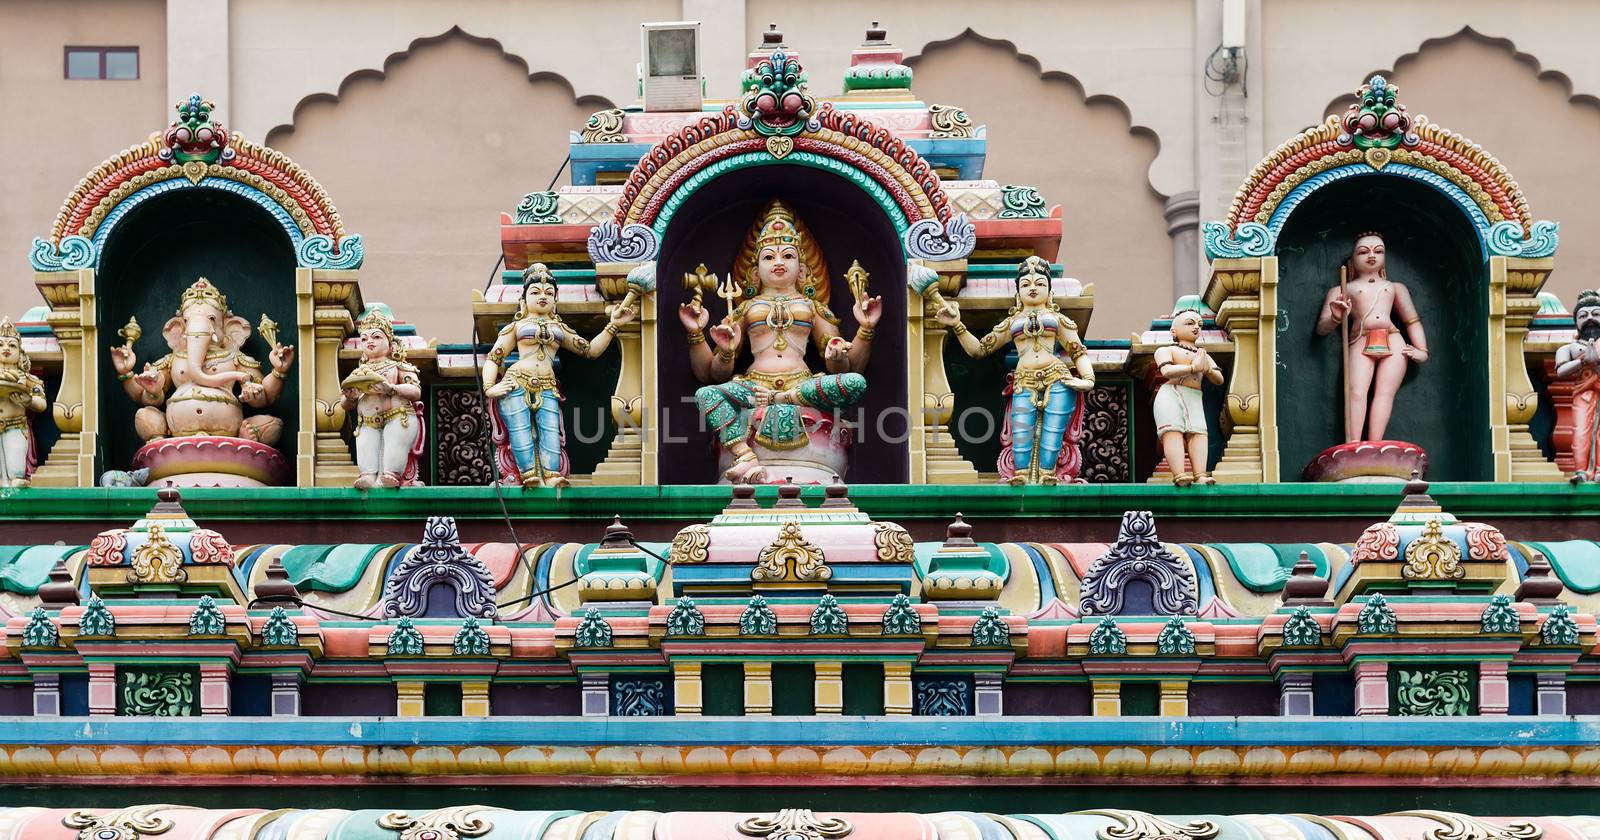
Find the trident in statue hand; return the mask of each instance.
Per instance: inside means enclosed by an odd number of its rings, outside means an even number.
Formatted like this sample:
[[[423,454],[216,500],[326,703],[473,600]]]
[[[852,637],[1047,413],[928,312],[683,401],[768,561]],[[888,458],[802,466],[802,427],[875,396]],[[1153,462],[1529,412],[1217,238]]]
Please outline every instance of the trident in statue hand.
[[[731,273],[718,284],[717,295],[725,301],[728,313],[724,320],[731,321],[735,307],[735,301],[741,292],[741,288]]]

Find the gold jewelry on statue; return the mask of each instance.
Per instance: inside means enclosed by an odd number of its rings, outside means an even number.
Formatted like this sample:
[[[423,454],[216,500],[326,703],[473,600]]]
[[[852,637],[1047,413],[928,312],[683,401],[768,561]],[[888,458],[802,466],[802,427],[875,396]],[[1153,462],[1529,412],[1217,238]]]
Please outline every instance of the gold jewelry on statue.
[[[131,371],[118,375],[117,381],[121,382],[125,382],[132,378],[135,374]]]
[[[874,328],[870,325],[863,325],[858,328],[855,338],[858,340],[870,340],[875,336]]]
[[[214,306],[221,312],[228,312],[226,297],[204,277],[199,277],[196,282],[183,292],[180,298],[179,313],[193,302],[204,302]]]
[[[717,358],[722,361],[730,362],[734,361],[737,355],[736,351],[734,351],[719,347],[716,352]]]
[[[619,330],[618,326],[614,323],[607,322],[603,330],[614,337],[618,334]]]
[[[967,334],[969,330],[964,324],[964,323],[958,322],[950,327],[950,331],[959,337],[959,336]]]
[[[706,339],[703,331],[696,330],[688,333],[687,336],[687,340],[690,345],[706,343]]]

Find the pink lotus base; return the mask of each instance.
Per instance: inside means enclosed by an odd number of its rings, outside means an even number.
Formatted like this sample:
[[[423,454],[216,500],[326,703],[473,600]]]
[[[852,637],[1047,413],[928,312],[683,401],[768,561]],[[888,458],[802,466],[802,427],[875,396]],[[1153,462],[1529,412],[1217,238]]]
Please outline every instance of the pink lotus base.
[[[781,484],[790,479],[795,484],[831,484],[835,475],[843,477],[848,471],[852,434],[848,425],[837,421],[832,414],[805,407],[800,413],[808,434],[808,444],[802,447],[788,450],[768,449],[751,439],[751,446],[761,464],[766,468],[766,484]],[[718,464],[719,476],[733,465],[733,455],[718,445]],[[752,420],[752,427],[758,426],[758,421]],[[723,477],[718,483],[728,484]]]
[[[1379,440],[1340,444],[1323,451],[1307,465],[1301,478],[1308,482],[1376,483],[1403,482],[1410,480],[1414,472],[1420,476],[1426,475],[1427,457],[1422,448],[1412,443],[1395,440]]]
[[[149,442],[134,455],[133,467],[150,469],[149,485],[185,487],[243,487],[283,485],[289,483],[290,473],[286,459],[273,447],[239,438],[203,435],[160,439]]]

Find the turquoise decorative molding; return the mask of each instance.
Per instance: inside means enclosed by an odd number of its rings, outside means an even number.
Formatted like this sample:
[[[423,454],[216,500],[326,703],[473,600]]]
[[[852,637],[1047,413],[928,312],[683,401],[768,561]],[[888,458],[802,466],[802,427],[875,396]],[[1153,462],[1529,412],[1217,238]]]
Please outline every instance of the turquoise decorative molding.
[[[1265,225],[1256,222],[1243,222],[1237,231],[1231,231],[1224,222],[1209,221],[1202,223],[1202,237],[1208,260],[1271,256],[1276,251],[1276,234]]]
[[[299,633],[297,625],[289,618],[283,607],[275,607],[261,630],[261,641],[264,646],[283,646],[288,647],[297,646],[299,642]]]
[[[1397,616],[1381,593],[1370,596],[1359,612],[1357,622],[1359,634],[1392,634],[1397,632]]]
[[[541,225],[560,224],[562,220],[558,213],[559,198],[556,191],[542,191],[530,193],[524,196],[515,209],[514,221],[516,224]]]
[[[203,595],[199,601],[189,620],[188,636],[215,636],[224,634],[227,621],[211,595]]]
[[[1195,653],[1196,643],[1193,632],[1188,629],[1182,618],[1175,616],[1170,618],[1165,626],[1157,637],[1157,653],[1163,655],[1191,655]]]
[[[993,607],[985,607],[972,628],[972,643],[974,647],[992,647],[1009,646],[1011,642],[1009,626],[1002,620],[997,609]]]
[[[740,635],[775,635],[777,631],[777,617],[762,595],[753,595],[739,618]]]
[[[118,715],[130,717],[180,717],[193,716],[198,713],[197,702],[199,683],[197,669],[136,668],[119,666],[116,673],[119,685],[118,700]]]
[[[1126,634],[1110,616],[1102,618],[1091,633],[1089,643],[1091,655],[1116,655],[1127,654],[1127,641]]]
[[[576,629],[574,640],[575,647],[582,648],[597,648],[610,647],[613,639],[613,631],[610,625],[601,615],[598,609],[590,607],[587,611]]]
[[[98,262],[98,250],[94,242],[87,238],[79,235],[63,237],[59,246],[46,239],[34,237],[29,257],[32,270],[45,272],[75,270],[94,267]]]
[[[1559,244],[1559,223],[1546,220],[1535,221],[1525,240],[1523,227],[1518,221],[1506,220],[1495,224],[1489,229],[1488,246],[1491,255],[1530,258],[1553,257]]]
[[[705,626],[705,618],[701,610],[696,606],[691,598],[685,597],[678,599],[668,617],[667,624],[667,634],[673,636],[699,636],[704,634]]]
[[[848,631],[848,618],[833,595],[825,593],[811,615],[809,623],[811,635],[846,635]]]
[[[1472,672],[1464,668],[1414,668],[1396,667],[1394,698],[1394,713],[1400,716],[1440,716],[1457,717],[1470,715],[1472,702]]]
[[[1282,630],[1283,644],[1287,647],[1310,647],[1319,646],[1322,642],[1321,628],[1306,606],[1297,607],[1285,623]]]
[[[1520,620],[1509,595],[1495,595],[1485,608],[1481,616],[1481,632],[1488,634],[1517,634],[1520,630]]]
[[[1048,216],[1046,204],[1038,190],[1033,186],[1002,184],[1002,208],[997,217],[1004,219],[1045,218]]]
[[[43,607],[36,607],[31,613],[23,634],[23,646],[28,647],[58,647],[60,639],[58,627]]]
[[[364,261],[364,247],[361,235],[347,235],[336,244],[339,252],[335,253],[335,244],[332,237],[322,234],[305,237],[296,247],[297,266],[303,268],[343,270],[359,269]]]
[[[78,635],[84,637],[110,637],[115,635],[115,618],[97,594],[92,595],[79,619],[78,630]]]
[[[1540,628],[1541,644],[1548,646],[1577,646],[1579,639],[1579,628],[1566,605],[1558,605],[1552,611]]]
[[[921,632],[920,616],[915,610],[907,596],[903,594],[896,594],[883,615],[882,630],[883,635],[915,635]]]
[[[490,640],[488,634],[481,626],[477,618],[469,616],[464,620],[453,641],[453,654],[459,656],[487,656],[490,652]]]
[[[424,651],[424,641],[420,632],[412,623],[409,617],[401,617],[387,639],[387,655],[416,656],[422,655]]]

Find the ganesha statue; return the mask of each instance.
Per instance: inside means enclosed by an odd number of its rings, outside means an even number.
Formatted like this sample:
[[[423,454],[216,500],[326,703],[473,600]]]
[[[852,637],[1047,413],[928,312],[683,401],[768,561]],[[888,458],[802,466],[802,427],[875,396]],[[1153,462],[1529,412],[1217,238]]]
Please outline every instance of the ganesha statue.
[[[230,312],[225,295],[202,276],[182,294],[178,311],[163,327],[162,333],[172,352],[134,373],[137,360],[132,346],[137,337],[136,322],[123,332],[128,343],[111,349],[112,364],[128,396],[141,406],[134,417],[136,431],[148,443],[135,454],[134,467],[151,467],[151,483],[185,486],[255,486],[275,483],[286,469],[284,459],[273,447],[282,435],[282,420],[265,414],[246,416],[244,406],[265,409],[280,396],[295,354],[294,346],[277,344],[276,325],[263,316],[262,333],[272,347],[269,357],[271,369],[263,376],[260,363],[241,350],[252,332],[249,321]]]
[[[698,379],[707,384],[696,391],[696,405],[721,446],[723,478],[732,484],[793,481],[800,483],[824,483],[845,472],[849,432],[835,412],[858,403],[867,386],[863,372],[869,360],[874,329],[883,311],[881,297],[865,297],[866,273],[856,268],[849,273],[856,300],[852,311],[859,325],[852,341],[842,337],[838,319],[829,308],[830,280],[823,254],[801,221],[782,202],[772,201],[752,227],[725,282],[716,285],[716,292],[727,301],[727,316],[709,330],[714,352],[705,339],[711,315],[701,302],[700,287],[694,299],[680,306],[679,317],[688,334],[690,367]],[[805,360],[808,343],[819,350],[826,372],[812,371]],[[741,374],[734,370],[747,343],[751,360]]]

